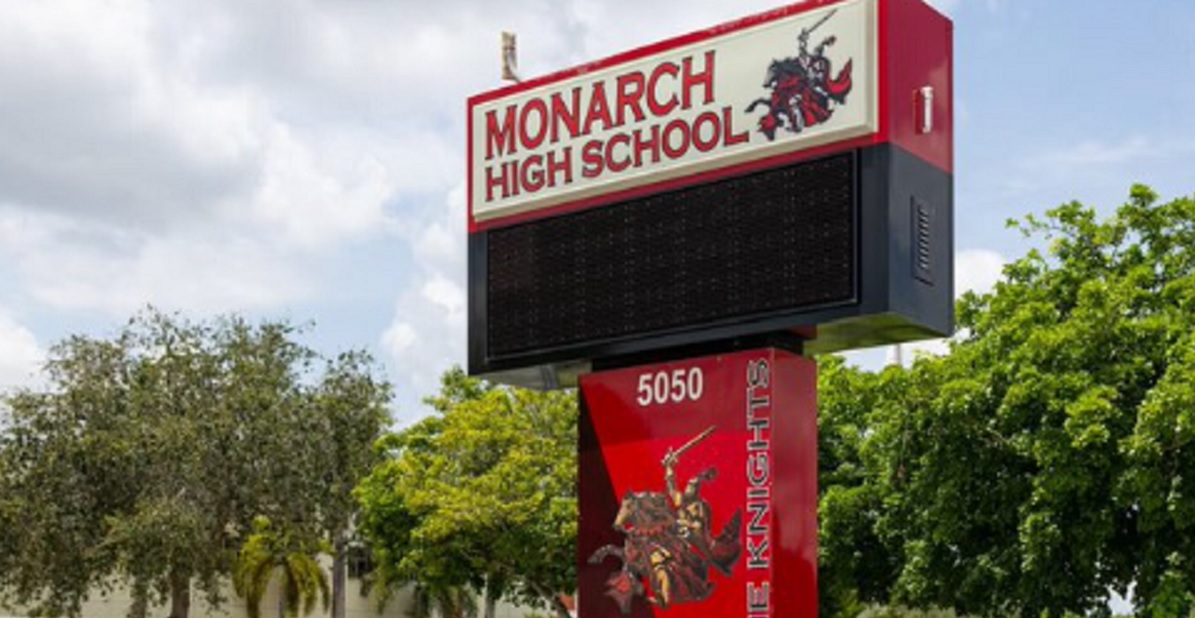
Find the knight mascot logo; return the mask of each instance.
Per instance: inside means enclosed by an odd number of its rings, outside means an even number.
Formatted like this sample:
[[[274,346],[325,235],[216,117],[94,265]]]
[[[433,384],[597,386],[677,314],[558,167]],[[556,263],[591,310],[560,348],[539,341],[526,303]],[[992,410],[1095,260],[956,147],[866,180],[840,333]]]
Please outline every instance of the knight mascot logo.
[[[752,114],[760,106],[766,107],[766,114],[758,121],[758,130],[772,142],[780,128],[798,134],[804,129],[826,122],[832,116],[834,105],[844,105],[852,87],[851,74],[853,60],[849,59],[840,71],[832,77],[832,62],[825,55],[825,50],[836,42],[836,36],[825,37],[810,53],[808,47],[809,35],[837,13],[835,9],[798,35],[798,56],[771,61],[763,87],[770,89],[770,96],[753,101],[745,110]]]
[[[716,586],[710,579],[710,568],[729,577],[742,551],[740,538],[741,510],[735,512],[716,537],[710,529],[711,506],[700,494],[702,484],[713,481],[717,475],[717,468],[710,467],[688,481],[683,490],[677,488],[675,469],[681,455],[699,444],[715,431],[712,425],[676,450],[669,450],[662,462],[667,493],[630,491],[624,496],[613,526],[626,537],[622,546],[607,545],[597,550],[588,561],[596,565],[612,555],[622,561],[622,567],[607,579],[607,594],[616,602],[623,614],[629,614],[634,596],[645,597],[648,602],[665,610],[672,604],[705,601]]]

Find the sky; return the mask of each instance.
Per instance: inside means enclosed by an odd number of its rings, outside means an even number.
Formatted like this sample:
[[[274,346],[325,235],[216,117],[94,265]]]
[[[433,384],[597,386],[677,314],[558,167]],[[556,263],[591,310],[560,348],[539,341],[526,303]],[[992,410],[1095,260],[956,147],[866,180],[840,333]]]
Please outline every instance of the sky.
[[[109,336],[147,304],[200,320],[227,313],[313,324],[302,339],[327,355],[359,347],[371,351],[396,387],[396,421],[404,425],[428,413],[419,400],[435,391],[440,372],[465,358],[465,99],[499,85],[499,32],[518,32],[521,75],[526,79],[778,6],[763,0],[512,0],[500,3],[474,0],[171,0],[0,0],[0,389],[37,383],[37,369],[54,343],[71,334]],[[999,277],[1001,265],[1029,247],[1004,221],[1076,199],[1108,213],[1124,200],[1132,183],[1142,181],[1169,198],[1195,194],[1195,2],[1187,0],[1150,0],[1133,3],[1090,0],[936,0],[955,23],[957,289],[986,289]],[[864,365],[882,363],[882,350],[854,355]]]

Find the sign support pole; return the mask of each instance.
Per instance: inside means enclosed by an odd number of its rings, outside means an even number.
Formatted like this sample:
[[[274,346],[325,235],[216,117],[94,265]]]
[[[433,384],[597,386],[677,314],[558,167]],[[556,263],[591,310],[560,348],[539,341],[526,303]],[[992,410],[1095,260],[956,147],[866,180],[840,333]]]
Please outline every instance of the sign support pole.
[[[813,618],[817,615],[817,472],[816,363],[791,351],[768,347],[598,372],[582,377],[579,457],[580,519],[578,539],[579,613],[580,618],[652,617]]]

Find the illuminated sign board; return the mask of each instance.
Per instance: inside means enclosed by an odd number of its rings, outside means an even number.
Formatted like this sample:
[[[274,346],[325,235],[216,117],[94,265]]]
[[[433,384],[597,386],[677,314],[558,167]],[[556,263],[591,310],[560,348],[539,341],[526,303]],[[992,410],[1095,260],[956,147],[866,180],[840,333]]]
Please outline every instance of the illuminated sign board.
[[[471,212],[478,221],[534,210],[873,133],[877,127],[876,0],[854,0],[745,26],[670,49],[588,71],[578,71],[568,78],[509,93],[502,91],[474,98],[469,105]]]

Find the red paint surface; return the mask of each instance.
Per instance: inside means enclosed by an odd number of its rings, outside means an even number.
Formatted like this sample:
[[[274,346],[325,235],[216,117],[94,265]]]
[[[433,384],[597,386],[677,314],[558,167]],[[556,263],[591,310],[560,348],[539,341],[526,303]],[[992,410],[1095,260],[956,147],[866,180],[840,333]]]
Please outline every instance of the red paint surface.
[[[880,0],[881,74],[881,117],[888,120],[884,138],[948,173],[953,173],[953,59],[952,52],[953,26],[951,21],[920,0]],[[931,86],[934,90],[933,131],[923,134],[918,132],[917,121],[918,117],[917,92],[922,86]]]
[[[706,469],[715,468],[718,476],[702,485],[700,496],[710,504],[712,534],[717,535],[740,511],[739,540],[744,549],[727,576],[711,568],[707,575],[714,588],[704,601],[676,602],[666,610],[636,596],[628,614],[635,617],[718,618],[813,618],[817,612],[816,557],[816,367],[812,361],[783,351],[765,349],[591,374],[581,378],[582,411],[580,465],[579,601],[581,618],[611,618],[623,616],[609,592],[607,581],[623,564],[613,556],[593,565],[587,561],[603,545],[624,546],[628,534],[613,527],[622,499],[630,492],[666,493],[663,460],[670,449],[676,449],[711,426],[716,429],[707,438],[682,455],[675,468],[678,488]],[[700,399],[642,405],[638,404],[640,376],[671,375],[677,370],[687,377],[693,369],[701,370],[703,387]],[[748,612],[748,590],[759,590],[765,580],[769,585],[768,608]],[[766,533],[751,529],[753,513],[759,512],[762,485],[770,509],[756,521],[768,523]],[[749,474],[759,479],[763,453],[770,476],[766,482],[753,484]],[[749,420],[767,419],[767,427],[753,432]],[[768,448],[748,444],[764,435]],[[759,382],[760,367],[766,367],[767,383]],[[760,549],[763,538],[768,542],[766,551]],[[746,549],[749,538],[755,553]]]

